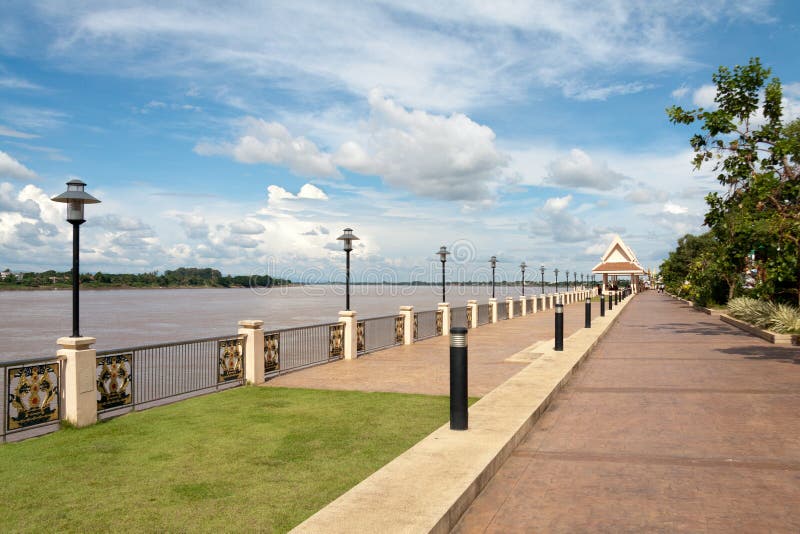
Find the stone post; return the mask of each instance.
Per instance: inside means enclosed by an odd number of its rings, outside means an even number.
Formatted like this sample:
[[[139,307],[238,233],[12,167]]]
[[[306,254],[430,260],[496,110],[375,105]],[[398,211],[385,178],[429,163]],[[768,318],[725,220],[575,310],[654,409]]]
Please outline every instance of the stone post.
[[[477,328],[478,324],[478,307],[477,300],[472,299],[467,301],[467,305],[472,311],[472,320],[471,325],[467,325],[471,328]]]
[[[445,302],[438,304],[438,311],[442,311],[442,336],[449,336],[450,328],[450,307],[449,303]]]
[[[239,327],[238,334],[246,336],[245,343],[245,378],[248,383],[256,385],[264,383],[265,366],[264,353],[264,340],[263,321],[259,320],[242,320],[238,322]]]
[[[91,425],[97,422],[97,389],[96,366],[96,350],[91,347],[97,340],[93,337],[62,337],[57,340],[57,344],[63,347],[56,353],[63,364],[64,370],[63,374],[64,380],[63,388],[64,396],[64,418],[77,427],[83,427]]]
[[[489,307],[490,323],[498,323],[498,317],[497,298],[489,298]]]
[[[513,297],[508,296],[507,298],[506,296],[506,302],[507,318],[509,319],[513,319],[514,317],[514,302]]]
[[[527,311],[527,299],[524,297],[520,297],[519,299],[521,303],[521,314],[522,316],[526,316],[528,312]]]
[[[357,313],[354,311],[339,311],[339,322],[344,324],[343,340],[344,358],[346,360],[355,360],[357,357]]]
[[[414,342],[413,331],[414,306],[400,306],[400,315],[403,316],[404,322],[404,345],[409,345]]]

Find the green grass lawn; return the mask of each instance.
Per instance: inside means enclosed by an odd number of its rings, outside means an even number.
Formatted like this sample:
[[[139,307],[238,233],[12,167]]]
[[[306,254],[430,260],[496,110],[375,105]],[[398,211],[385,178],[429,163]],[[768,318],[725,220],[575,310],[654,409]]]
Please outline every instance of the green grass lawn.
[[[449,419],[449,398],[415,395],[253,387],[243,387],[124,416],[80,430],[67,428],[50,435],[0,446],[0,475],[1,485],[0,528],[3,532],[36,530],[100,532],[113,531],[287,531],[384,465]]]

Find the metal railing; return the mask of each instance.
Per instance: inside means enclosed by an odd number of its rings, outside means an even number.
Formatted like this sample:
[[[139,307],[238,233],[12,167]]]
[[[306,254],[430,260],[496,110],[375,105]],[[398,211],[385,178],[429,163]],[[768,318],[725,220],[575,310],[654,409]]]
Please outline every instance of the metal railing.
[[[365,354],[390,347],[403,344],[403,317],[400,315],[389,315],[380,317],[370,318],[364,320],[360,322],[363,326],[363,346],[359,348],[358,354]]]
[[[497,316],[498,321],[503,320],[507,320],[508,316],[507,307],[505,302],[498,302],[497,305],[497,312],[498,318]]]
[[[290,328],[265,332],[265,378],[343,358],[343,323],[334,322],[315,325]]]
[[[414,314],[414,340],[420,340],[430,338],[437,335],[437,310],[426,311],[418,312]]]
[[[478,313],[477,322],[478,326],[487,324],[491,321],[490,314],[490,304],[478,304]]]
[[[522,315],[522,301],[520,300],[515,300],[514,303],[514,316],[517,317]]]
[[[5,397],[0,405],[0,415],[2,419],[0,426],[0,442],[13,441],[57,431],[60,427],[60,422],[63,417],[63,363],[55,357],[0,362],[0,389]]]
[[[467,307],[466,306],[462,307],[452,308],[451,313],[451,327],[467,327]]]
[[[210,392],[242,385],[244,381],[244,335],[215,337],[102,351],[97,351],[98,414],[116,414],[122,411],[137,410],[168,403]]]

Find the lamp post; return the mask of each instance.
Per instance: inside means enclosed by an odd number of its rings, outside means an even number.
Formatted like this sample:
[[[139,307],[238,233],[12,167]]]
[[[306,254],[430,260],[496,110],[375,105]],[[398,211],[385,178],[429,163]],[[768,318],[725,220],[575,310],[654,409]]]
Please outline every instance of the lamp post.
[[[573,271],[573,290],[577,285],[577,272]]]
[[[566,272],[565,270],[566,278],[566,291],[569,292],[569,276],[570,272],[568,269]]]
[[[337,240],[343,240],[343,248],[346,253],[346,311],[350,311],[350,253],[353,249],[352,241],[360,239],[354,235],[352,228],[345,228],[342,235],[337,238]]]
[[[544,279],[545,267],[542,263],[539,268],[541,275],[541,294],[544,294]]]
[[[582,272],[581,277],[581,285],[583,288],[584,284],[584,275]]]
[[[495,255],[490,258],[490,262],[492,270],[492,298],[495,298],[495,273],[497,260]]]
[[[558,275],[559,271],[558,268],[556,268],[554,269],[555,279],[555,292],[558,293]]]
[[[442,266],[442,302],[445,303],[445,264],[447,260],[447,256],[451,253],[447,251],[446,246],[441,246],[437,254],[439,255]]]
[[[525,292],[525,279],[524,277],[527,266],[525,262],[523,261],[520,265],[521,272],[522,276],[522,295],[524,298]]]
[[[72,270],[73,300],[73,322],[72,337],[76,338],[80,337],[79,327],[79,234],[80,225],[85,222],[84,215],[84,205],[100,203],[100,201],[84,191],[86,184],[80,180],[74,179],[67,182],[68,190],[50,200],[67,204],[67,221],[73,225],[73,266]]]

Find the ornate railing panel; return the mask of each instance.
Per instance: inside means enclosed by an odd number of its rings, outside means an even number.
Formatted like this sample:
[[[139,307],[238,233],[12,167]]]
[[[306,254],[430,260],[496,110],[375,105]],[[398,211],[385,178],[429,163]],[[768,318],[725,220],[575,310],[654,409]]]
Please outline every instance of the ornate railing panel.
[[[365,321],[357,321],[357,354],[363,354],[366,350],[366,342]]]
[[[96,357],[97,407],[97,413],[129,407],[133,402],[133,378],[134,372],[133,353],[122,353]]]
[[[279,372],[281,368],[280,351],[280,333],[264,333],[264,362],[265,376],[271,375]]]
[[[14,438],[19,438],[51,432],[57,430],[62,416],[61,406],[62,364],[54,358],[25,360],[0,363],[0,389],[5,395],[5,400],[1,403],[0,414],[2,421],[0,428],[0,437],[2,441]]]
[[[404,316],[400,315],[395,318],[395,344],[403,344],[405,337],[405,320]]]
[[[443,310],[436,310],[435,327],[435,336],[441,336],[443,332]]]
[[[329,350],[328,359],[341,359],[344,355],[344,324],[342,323],[331,324],[328,328],[329,334]]]
[[[466,328],[472,328],[473,322],[473,306],[470,306],[466,307]]]
[[[419,340],[426,339],[437,335],[437,310],[431,310],[415,313],[414,316],[414,339]]]
[[[118,388],[127,381],[131,401],[124,404],[104,407],[100,413],[128,407],[139,409],[172,402],[211,391],[244,384],[244,336],[224,336],[103,351],[97,351],[98,370],[97,381],[99,410],[104,391],[108,391],[111,377],[103,372],[102,362],[118,362],[115,379]],[[129,359],[130,366],[124,360]]]
[[[265,379],[303,368],[328,362],[342,357],[344,353],[344,324],[336,322],[317,325],[298,327],[265,332]]]
[[[479,326],[487,324],[491,321],[490,314],[490,304],[478,304],[478,316],[477,323]]]

